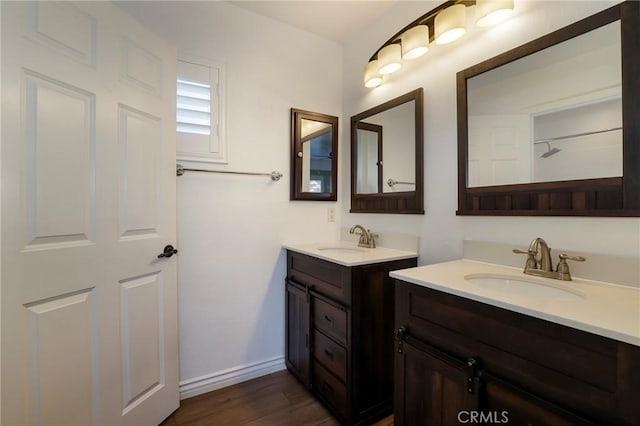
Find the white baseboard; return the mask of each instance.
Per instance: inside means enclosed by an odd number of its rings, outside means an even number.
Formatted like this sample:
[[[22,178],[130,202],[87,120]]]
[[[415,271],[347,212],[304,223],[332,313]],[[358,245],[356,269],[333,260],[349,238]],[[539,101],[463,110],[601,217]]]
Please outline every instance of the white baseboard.
[[[285,369],[284,356],[277,357],[253,363],[242,365],[206,375],[183,381],[179,383],[180,398],[181,400],[246,381],[265,375]]]

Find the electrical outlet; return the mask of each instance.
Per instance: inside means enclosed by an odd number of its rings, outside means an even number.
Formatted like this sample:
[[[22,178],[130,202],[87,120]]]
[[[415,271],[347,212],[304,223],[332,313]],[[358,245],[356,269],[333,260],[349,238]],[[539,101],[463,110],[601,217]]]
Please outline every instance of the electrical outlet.
[[[335,209],[333,206],[329,206],[327,212],[327,221],[330,222],[335,222]]]

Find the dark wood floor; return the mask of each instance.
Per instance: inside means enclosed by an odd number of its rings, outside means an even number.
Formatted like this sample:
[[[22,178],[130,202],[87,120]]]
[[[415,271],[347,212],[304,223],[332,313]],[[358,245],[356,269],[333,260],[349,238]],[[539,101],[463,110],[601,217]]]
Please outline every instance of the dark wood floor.
[[[298,425],[313,426],[335,426],[340,425],[323,406],[286,370],[222,389],[183,400],[179,409],[163,422],[160,426],[200,426],[209,425],[222,426],[226,425],[233,426],[243,425],[278,426]],[[393,426],[393,416],[376,423],[376,426]]]

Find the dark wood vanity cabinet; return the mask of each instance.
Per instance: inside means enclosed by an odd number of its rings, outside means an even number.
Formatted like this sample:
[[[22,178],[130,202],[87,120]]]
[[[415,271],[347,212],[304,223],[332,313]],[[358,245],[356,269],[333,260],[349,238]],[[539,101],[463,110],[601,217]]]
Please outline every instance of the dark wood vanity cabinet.
[[[393,373],[394,343],[393,330],[394,284],[389,275],[389,271],[415,267],[417,263],[415,258],[348,267],[292,251],[287,251],[286,348],[285,361],[288,369],[323,402],[326,407],[344,424],[368,424],[391,413],[393,397]]]
[[[528,425],[640,425],[640,348],[632,345],[431,289],[397,280],[395,317],[396,333],[394,416],[396,425],[444,425],[466,423],[474,423]]]

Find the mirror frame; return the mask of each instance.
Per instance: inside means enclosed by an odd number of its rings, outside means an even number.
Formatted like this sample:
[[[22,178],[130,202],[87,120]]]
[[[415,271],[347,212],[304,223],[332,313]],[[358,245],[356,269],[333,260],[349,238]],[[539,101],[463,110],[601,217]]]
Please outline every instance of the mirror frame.
[[[337,178],[338,160],[338,117],[320,113],[291,108],[291,159],[290,200],[309,201],[337,201],[337,194],[338,182]],[[332,183],[331,192],[316,193],[302,191],[302,158],[296,154],[302,150],[301,125],[303,119],[327,123],[331,125],[332,138],[331,169],[331,175]]]
[[[424,183],[424,146],[423,89],[419,88],[410,92],[374,107],[351,117],[351,213],[380,213],[403,214],[424,214],[424,197],[423,193]],[[415,127],[415,190],[398,192],[360,194],[356,192],[357,162],[357,135],[358,123],[372,116],[411,101],[415,101],[414,117]]]
[[[556,216],[640,216],[640,24],[640,1],[626,1],[478,64],[457,73],[458,169],[458,206],[457,215],[484,215],[499,216],[503,215]],[[468,140],[467,97],[467,79],[619,20],[621,24],[623,151],[623,177],[618,177],[477,187],[467,188]]]

